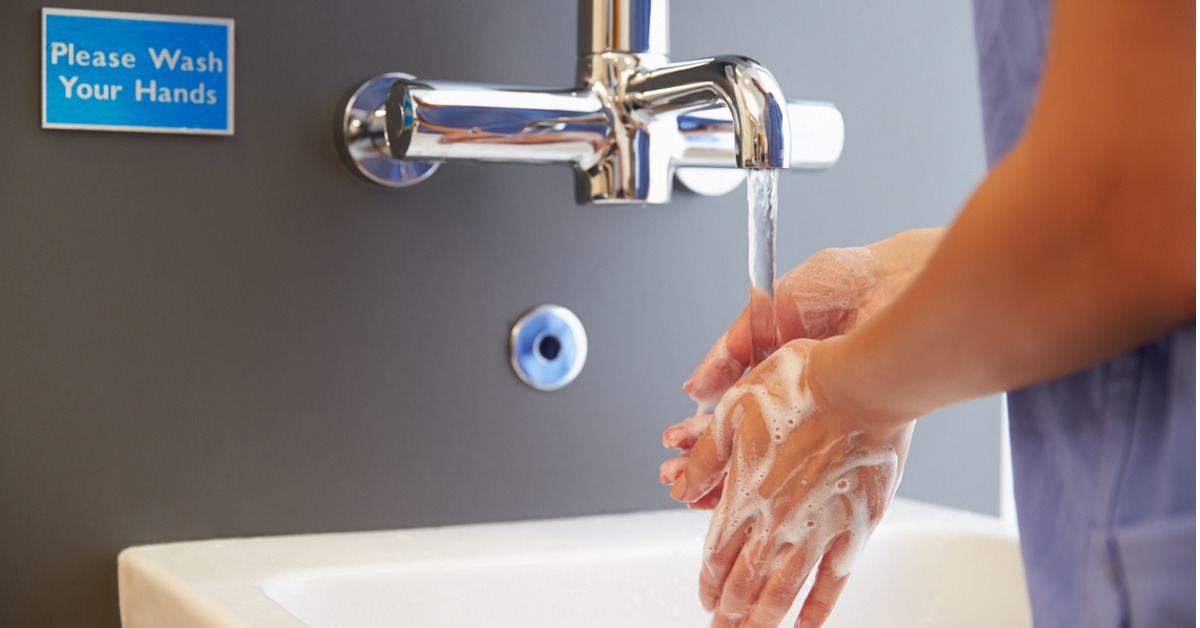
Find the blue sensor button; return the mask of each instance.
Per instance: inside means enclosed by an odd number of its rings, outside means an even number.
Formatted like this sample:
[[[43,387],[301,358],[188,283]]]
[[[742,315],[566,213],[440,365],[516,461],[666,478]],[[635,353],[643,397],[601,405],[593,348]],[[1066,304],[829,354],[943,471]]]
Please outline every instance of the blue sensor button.
[[[512,328],[510,343],[510,361],[515,372],[522,381],[531,387],[544,392],[560,389],[573,381],[581,371],[587,356],[587,338],[581,322],[570,310],[556,305],[541,305],[524,314]]]

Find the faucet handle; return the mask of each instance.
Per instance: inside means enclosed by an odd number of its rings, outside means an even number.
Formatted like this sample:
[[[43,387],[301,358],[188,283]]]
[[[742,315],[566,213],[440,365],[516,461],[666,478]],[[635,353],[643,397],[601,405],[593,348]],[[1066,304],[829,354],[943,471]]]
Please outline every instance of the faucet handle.
[[[745,174],[736,167],[735,156],[734,132],[729,108],[722,106],[678,116],[678,124],[683,148],[675,163],[677,180],[690,190],[700,195],[717,196],[731,192],[745,180]],[[814,101],[789,101],[787,107],[790,122],[791,168],[809,171],[820,171],[831,167],[839,160],[844,144],[844,123],[841,114],[832,104]]]

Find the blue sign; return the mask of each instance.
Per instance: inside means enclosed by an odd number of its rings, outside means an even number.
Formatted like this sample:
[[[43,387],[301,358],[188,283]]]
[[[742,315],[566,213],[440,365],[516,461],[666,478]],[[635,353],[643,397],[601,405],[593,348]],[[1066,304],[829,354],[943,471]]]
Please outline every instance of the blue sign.
[[[233,20],[225,19],[43,8],[42,128],[232,135],[234,96]]]

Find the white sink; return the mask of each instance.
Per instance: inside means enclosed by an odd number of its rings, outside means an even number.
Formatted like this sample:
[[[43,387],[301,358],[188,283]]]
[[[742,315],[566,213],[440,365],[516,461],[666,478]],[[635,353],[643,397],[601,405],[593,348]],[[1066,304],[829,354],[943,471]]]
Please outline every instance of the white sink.
[[[674,510],[581,518],[390,531],[190,542],[128,548],[118,557],[122,622],[126,628],[421,627],[698,627],[708,625],[696,595],[701,546],[708,522],[708,513]],[[1032,625],[1015,533],[995,519],[898,498],[868,544],[827,626],[1022,628]],[[799,607],[798,603],[783,624],[791,626]]]

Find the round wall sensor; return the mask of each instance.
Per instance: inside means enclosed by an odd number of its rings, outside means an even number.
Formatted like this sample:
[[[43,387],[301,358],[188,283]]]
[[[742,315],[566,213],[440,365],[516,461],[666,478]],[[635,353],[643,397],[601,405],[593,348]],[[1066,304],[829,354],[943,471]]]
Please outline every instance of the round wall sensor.
[[[510,337],[510,361],[515,373],[527,385],[541,391],[557,390],[571,383],[581,371],[587,356],[587,340],[586,333],[579,319],[568,309],[555,305],[541,305],[524,314],[513,326]]]

